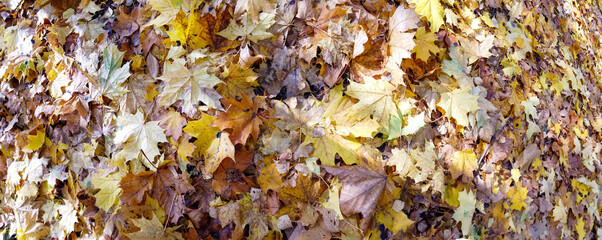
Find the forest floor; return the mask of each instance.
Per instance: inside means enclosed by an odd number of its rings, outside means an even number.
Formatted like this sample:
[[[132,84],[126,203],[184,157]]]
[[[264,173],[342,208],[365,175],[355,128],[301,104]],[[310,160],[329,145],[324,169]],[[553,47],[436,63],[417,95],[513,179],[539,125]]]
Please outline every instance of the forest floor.
[[[78,0],[1,0],[0,17],[0,228],[5,239],[85,238],[126,239],[447,239],[592,239],[602,237],[602,177],[601,52],[602,13],[599,1],[421,0],[397,1],[223,0],[126,0],[104,1]]]

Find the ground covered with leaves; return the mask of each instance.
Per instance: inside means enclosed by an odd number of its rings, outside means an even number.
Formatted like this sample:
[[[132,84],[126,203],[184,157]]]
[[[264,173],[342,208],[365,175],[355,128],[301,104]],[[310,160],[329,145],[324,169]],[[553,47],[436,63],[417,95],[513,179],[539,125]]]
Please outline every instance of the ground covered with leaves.
[[[601,130],[601,15],[599,1],[423,0],[398,1],[224,0],[121,0],[109,1],[73,0],[1,0],[0,18],[0,227],[5,238],[30,239],[50,238],[159,239],[386,239],[417,238],[592,239],[601,236]]]

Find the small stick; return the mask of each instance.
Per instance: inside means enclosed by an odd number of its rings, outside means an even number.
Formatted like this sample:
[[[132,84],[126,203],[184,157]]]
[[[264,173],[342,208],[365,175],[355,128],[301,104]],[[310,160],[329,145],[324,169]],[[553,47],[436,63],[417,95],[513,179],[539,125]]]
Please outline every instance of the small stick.
[[[482,161],[487,154],[489,149],[490,149],[491,145],[495,140],[496,142],[496,137],[500,131],[506,127],[508,123],[513,121],[513,118],[509,118],[503,126],[499,128],[491,138],[490,142],[488,144],[484,152],[480,158],[478,162],[478,166],[480,167]]]
[[[155,169],[155,170],[158,169],[153,163],[147,156],[143,150],[141,149],[140,151],[146,159]]]

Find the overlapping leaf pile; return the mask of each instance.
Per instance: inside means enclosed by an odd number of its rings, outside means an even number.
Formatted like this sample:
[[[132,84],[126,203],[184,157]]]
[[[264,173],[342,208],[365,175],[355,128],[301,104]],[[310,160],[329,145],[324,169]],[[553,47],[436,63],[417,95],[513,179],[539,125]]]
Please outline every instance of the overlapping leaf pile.
[[[175,0],[59,1],[3,0],[1,9],[0,120],[0,225],[6,235],[21,239],[52,238],[183,239],[213,238],[226,239],[362,239],[434,238],[589,239],[601,236],[601,110],[600,4],[596,1],[422,0],[396,2],[379,0],[357,1],[290,1],[254,0],[230,1]]]

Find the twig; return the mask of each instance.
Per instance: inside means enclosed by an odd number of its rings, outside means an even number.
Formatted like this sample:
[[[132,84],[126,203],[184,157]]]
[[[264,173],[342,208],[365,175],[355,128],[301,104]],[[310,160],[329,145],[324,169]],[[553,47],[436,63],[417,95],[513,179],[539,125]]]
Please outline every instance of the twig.
[[[480,168],[482,161],[487,154],[489,149],[490,149],[491,145],[495,140],[496,142],[496,137],[501,130],[505,128],[508,124],[508,123],[513,121],[513,118],[509,118],[504,125],[497,130],[491,138],[484,152],[478,161],[478,165]]]
[[[147,156],[142,149],[140,151],[146,159],[155,169],[155,170],[158,169],[153,163]]]

